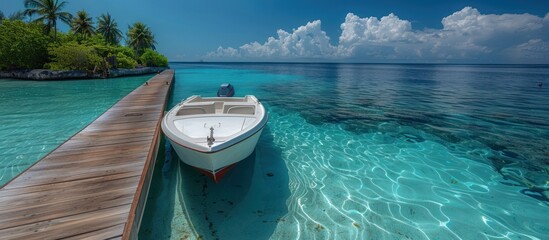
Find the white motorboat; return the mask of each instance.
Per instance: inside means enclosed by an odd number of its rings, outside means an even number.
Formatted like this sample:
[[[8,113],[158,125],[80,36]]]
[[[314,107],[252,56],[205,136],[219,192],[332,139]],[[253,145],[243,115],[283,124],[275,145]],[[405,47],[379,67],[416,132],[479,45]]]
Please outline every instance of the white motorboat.
[[[267,123],[268,117],[264,107],[255,96],[249,95],[244,97],[211,97],[191,96],[170,110],[164,117],[162,123],[162,129],[180,158],[183,162],[196,168],[217,182],[238,162],[249,156],[254,150],[263,129]]]

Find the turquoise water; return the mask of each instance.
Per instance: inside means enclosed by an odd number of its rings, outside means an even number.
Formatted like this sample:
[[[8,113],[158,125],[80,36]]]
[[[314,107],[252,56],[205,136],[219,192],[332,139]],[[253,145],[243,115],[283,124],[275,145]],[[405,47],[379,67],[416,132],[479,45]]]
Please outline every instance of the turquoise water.
[[[75,80],[53,81],[29,81],[0,79],[0,187],[54,149],[91,122],[122,98],[149,79],[151,75],[135,77],[107,79],[108,80]]]
[[[221,82],[231,82],[235,87],[237,95],[254,94],[264,102],[270,114],[270,120],[253,154],[241,162],[218,184],[181,162],[168,144],[160,153],[140,232],[140,239],[549,239],[549,233],[549,100],[549,66],[495,65],[393,65],[351,64],[172,64],[176,70],[176,80],[171,106],[190,95],[213,96]],[[545,82],[541,89],[537,82]]]

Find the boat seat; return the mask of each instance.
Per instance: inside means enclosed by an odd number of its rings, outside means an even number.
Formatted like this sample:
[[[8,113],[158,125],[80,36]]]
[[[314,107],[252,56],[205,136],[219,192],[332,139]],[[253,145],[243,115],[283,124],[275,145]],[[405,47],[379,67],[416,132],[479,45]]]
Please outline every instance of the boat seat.
[[[223,112],[227,114],[237,114],[254,115],[255,113],[255,103],[241,102],[237,102],[233,103],[225,102],[223,108]]]
[[[176,116],[188,115],[205,114],[215,114],[215,102],[196,102],[194,103],[187,103],[182,106],[176,114]]]

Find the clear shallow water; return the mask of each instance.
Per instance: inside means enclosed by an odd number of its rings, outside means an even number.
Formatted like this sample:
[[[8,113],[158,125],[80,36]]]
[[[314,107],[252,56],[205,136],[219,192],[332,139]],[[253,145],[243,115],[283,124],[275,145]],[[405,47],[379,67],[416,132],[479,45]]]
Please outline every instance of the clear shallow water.
[[[122,98],[149,79],[151,75],[135,77],[107,79],[108,80],[75,80],[53,81],[29,81],[0,79],[0,187],[26,169],[65,141],[81,129],[86,126]]]
[[[291,64],[183,64],[171,66],[177,69],[172,105],[192,94],[213,95],[221,82],[234,83],[238,95],[253,94],[259,97],[268,108],[270,120],[252,156],[240,163],[217,185],[191,168],[181,163],[169,146],[165,149],[157,166],[140,236],[145,239],[285,239],[289,238],[314,239],[547,239],[549,235],[549,150],[547,142],[549,138],[549,66],[431,65],[292,64]],[[536,86],[539,81],[546,83],[543,89]]]

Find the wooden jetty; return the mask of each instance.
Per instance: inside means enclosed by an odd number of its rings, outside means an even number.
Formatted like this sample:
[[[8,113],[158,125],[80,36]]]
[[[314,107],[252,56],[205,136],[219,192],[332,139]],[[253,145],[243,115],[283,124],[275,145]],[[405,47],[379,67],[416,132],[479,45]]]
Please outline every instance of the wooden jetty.
[[[160,124],[174,74],[174,70],[166,70],[157,75],[122,99],[106,112],[89,125],[0,189],[0,239],[6,239],[136,239],[148,191],[161,134]]]

